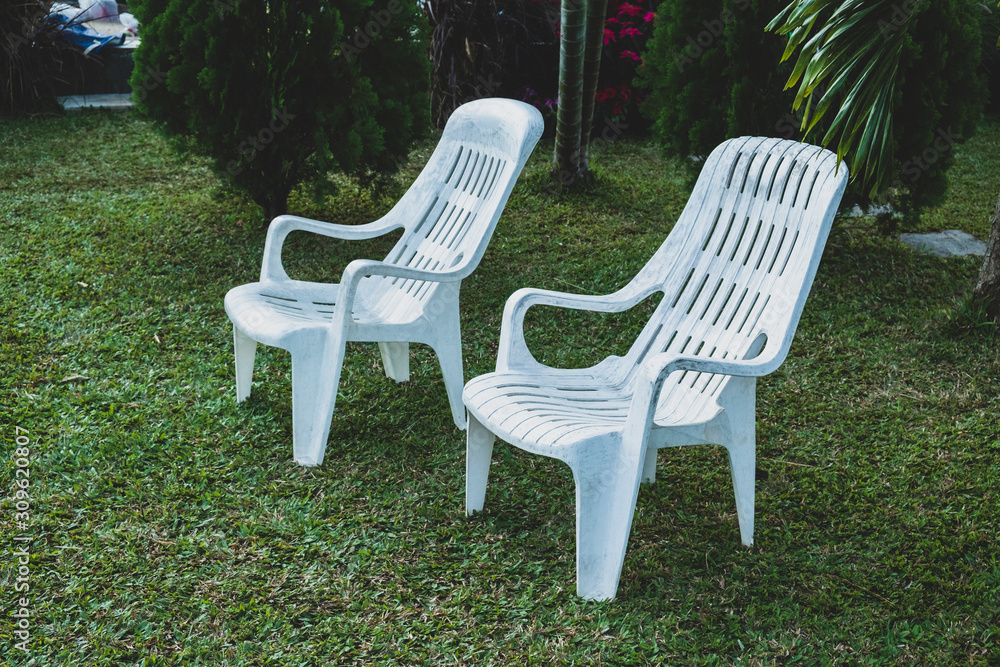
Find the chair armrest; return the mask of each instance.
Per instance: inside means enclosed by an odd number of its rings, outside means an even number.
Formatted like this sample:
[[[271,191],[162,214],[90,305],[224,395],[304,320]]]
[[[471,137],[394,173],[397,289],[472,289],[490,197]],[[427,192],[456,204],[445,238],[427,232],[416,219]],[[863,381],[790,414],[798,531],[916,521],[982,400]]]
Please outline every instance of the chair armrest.
[[[773,353],[742,360],[730,360],[707,357],[681,356],[671,353],[661,353],[653,356],[643,363],[640,372],[640,382],[662,383],[670,373],[681,370],[686,371],[748,377],[760,377],[773,372],[783,360],[783,354],[779,359],[778,350]]]
[[[376,260],[360,259],[352,261],[346,268],[341,278],[341,286],[349,285],[346,289],[353,290],[361,278],[375,275],[443,283],[460,281],[466,273],[458,268],[447,271],[430,271]]]
[[[530,288],[519,289],[508,298],[503,314],[496,371],[503,371],[541,366],[531,354],[524,339],[523,325],[525,316],[529,308],[535,305],[546,305],[577,310],[587,310],[593,312],[621,312],[634,306],[655,290],[640,290],[633,282],[616,292],[606,295],[584,295]]]
[[[625,427],[625,441],[645,443],[652,423],[657,403],[664,384],[668,376],[675,371],[687,371],[749,377],[759,377],[773,372],[784,360],[785,352],[777,345],[771,353],[764,349],[765,354],[746,360],[728,360],[689,356],[681,356],[671,353],[662,353],[655,355],[642,364],[638,376]]]
[[[454,283],[456,291],[466,272],[460,269],[439,272],[422,270],[375,260],[359,259],[349,263],[342,275],[334,315],[330,324],[336,328],[346,326],[353,308],[353,302],[356,296],[357,288],[362,278],[375,275],[388,277],[446,283]]]
[[[324,236],[348,240],[361,240],[375,238],[388,232],[403,226],[400,222],[395,222],[388,215],[374,222],[361,225],[347,225],[324,222],[290,215],[283,215],[275,218],[269,226],[265,242],[264,255],[261,270],[261,280],[289,280],[281,261],[281,251],[286,237],[293,231],[306,231]]]

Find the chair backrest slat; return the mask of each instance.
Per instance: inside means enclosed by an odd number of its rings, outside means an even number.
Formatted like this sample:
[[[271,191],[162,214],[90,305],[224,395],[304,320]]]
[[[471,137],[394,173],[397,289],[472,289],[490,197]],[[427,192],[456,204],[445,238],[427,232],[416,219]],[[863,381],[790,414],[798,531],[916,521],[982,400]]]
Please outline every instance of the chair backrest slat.
[[[443,268],[450,268],[456,264],[455,254],[464,256],[463,243],[468,239],[473,228],[486,226],[490,223],[481,219],[492,214],[497,202],[490,200],[509,160],[497,154],[497,148],[458,144],[455,148],[455,154],[448,177],[444,180],[432,204],[412,231],[408,231],[389,257],[416,268],[433,270]]]
[[[524,105],[510,100],[490,99],[467,103],[455,111],[427,164],[417,179],[389,215],[397,214],[404,224],[404,233],[383,261],[429,271],[448,271],[476,265],[480,261],[512,188],[540,135],[543,125],[540,115]],[[392,309],[419,306],[431,298],[442,283],[372,277],[359,290],[359,298],[368,299],[366,306],[384,314]]]
[[[633,282],[637,290],[662,291],[665,295],[625,359],[622,368],[637,368],[647,357],[664,351],[727,359],[749,358],[759,354],[764,344],[781,346],[785,355],[810,286],[830,227],[848,174],[832,153],[803,143],[775,139],[741,138],[724,143],[708,158],[688,203],[667,240]],[[708,374],[680,373],[669,382],[699,389],[703,395],[715,395],[728,381]]]

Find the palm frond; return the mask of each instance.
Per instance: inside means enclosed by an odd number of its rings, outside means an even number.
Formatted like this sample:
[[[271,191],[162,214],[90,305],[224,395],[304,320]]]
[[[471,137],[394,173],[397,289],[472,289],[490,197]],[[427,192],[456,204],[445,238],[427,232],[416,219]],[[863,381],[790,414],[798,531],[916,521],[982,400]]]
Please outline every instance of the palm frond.
[[[805,103],[802,128],[808,135],[832,107],[837,109],[822,140],[824,146],[836,142],[837,157],[849,161],[852,173],[871,185],[870,197],[886,190],[892,173],[893,118],[892,107],[899,72],[900,58],[908,24],[913,12],[902,11],[897,0],[794,0],[772,20],[767,29],[788,36],[789,40],[782,60],[786,60],[799,53],[786,88],[799,87],[792,107],[797,111]]]

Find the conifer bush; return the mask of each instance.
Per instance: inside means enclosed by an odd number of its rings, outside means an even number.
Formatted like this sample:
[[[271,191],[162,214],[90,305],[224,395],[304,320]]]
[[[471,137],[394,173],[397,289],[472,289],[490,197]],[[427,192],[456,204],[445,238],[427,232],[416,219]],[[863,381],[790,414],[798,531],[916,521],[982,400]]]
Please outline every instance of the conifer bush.
[[[263,208],[267,220],[285,211],[290,190],[301,182],[324,190],[330,171],[364,174],[394,172],[405,157],[412,142],[429,130],[426,23],[415,0],[301,0],[294,2],[264,2],[260,0],[133,0],[130,5],[143,27],[132,80],[133,98],[140,112],[152,118],[181,145],[212,157],[216,170],[230,178]]]
[[[786,38],[763,29],[788,4],[788,0],[714,0],[704,3],[664,0],[657,13],[657,24],[645,59],[644,80],[651,90],[643,110],[654,124],[654,132],[669,151],[683,155],[705,155],[725,139],[746,134],[801,139],[819,144],[825,135],[824,119],[806,135],[801,130],[802,114],[791,110],[795,90],[784,90],[795,59],[780,64]],[[893,103],[895,180],[890,188],[876,193],[863,178],[854,178],[844,202],[866,206],[887,201],[911,218],[925,206],[939,202],[946,188],[945,172],[952,161],[954,145],[973,133],[986,96],[979,65],[982,36],[980,21],[983,10],[974,0],[906,0],[892,4],[886,15],[870,17],[887,37],[896,30],[907,30],[900,61],[901,83]]]
[[[1000,38],[1000,8],[991,3],[982,5],[981,11],[981,28],[982,36],[980,73],[984,78],[985,84],[988,90],[988,97],[985,103],[987,112],[994,113],[1000,111],[1000,47],[997,42]]]
[[[649,90],[642,112],[652,121],[654,133],[669,151],[683,155],[706,155],[725,139],[744,134],[771,136],[794,135],[799,126],[788,115],[794,95],[782,91],[791,69],[778,64],[784,48],[784,39],[764,31],[768,22],[787,4],[785,0],[710,0],[703,2],[690,2],[686,0],[664,0],[658,8],[656,24],[644,60],[643,79]]]
[[[899,29],[905,17],[901,13],[912,7],[913,14],[901,60],[902,84],[893,110],[895,144],[894,158],[898,174],[891,192],[878,193],[876,199],[889,199],[899,208],[911,214],[928,205],[941,203],[947,185],[946,172],[953,161],[955,145],[974,133],[988,93],[980,70],[982,6],[973,0],[911,0],[900,4],[889,17],[882,19],[879,28],[884,31]]]

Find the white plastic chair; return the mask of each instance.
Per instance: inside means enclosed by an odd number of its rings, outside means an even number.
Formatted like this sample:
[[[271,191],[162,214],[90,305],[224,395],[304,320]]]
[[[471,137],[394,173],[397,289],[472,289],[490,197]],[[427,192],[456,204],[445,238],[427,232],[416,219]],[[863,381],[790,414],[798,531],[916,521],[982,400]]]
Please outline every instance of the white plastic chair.
[[[460,397],[463,381],[459,304],[459,285],[478,265],[516,180],[543,130],[541,114],[530,105],[508,99],[486,99],[467,103],[453,113],[434,152],[419,176],[391,211],[375,222],[353,227],[284,215],[273,220],[267,233],[260,281],[234,288],[225,297],[225,308],[234,326],[237,400],[241,402],[249,396],[257,341],[289,350],[292,360],[294,459],[304,467],[321,464],[326,448],[347,341],[378,342],[387,376],[401,383],[409,378],[408,342],[431,345],[438,357],[456,426],[465,429],[465,416]],[[307,282],[290,279],[281,264],[281,249],[286,236],[295,229],[343,239],[369,239],[402,228],[402,237],[383,261],[353,260],[346,268],[338,285]]]
[[[657,448],[701,444],[720,444],[728,449],[742,542],[750,546],[753,538],[755,467],[755,378],[774,371],[786,357],[849,174],[831,152],[793,141],[744,137],[727,141],[710,154],[684,210],[665,242],[629,285],[608,296],[584,296],[523,288],[510,297],[504,310],[496,371],[473,379],[465,387],[463,399],[468,410],[466,508],[470,514],[483,508],[495,435],[526,451],[563,460],[572,468],[576,489],[577,593],[587,599],[609,599],[616,595],[640,482],[654,482]],[[623,312],[658,291],[664,294],[652,317],[624,358],[613,356],[592,367],[572,370],[548,368],[533,359],[523,336],[525,311],[536,304],[605,312]]]

